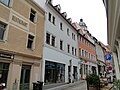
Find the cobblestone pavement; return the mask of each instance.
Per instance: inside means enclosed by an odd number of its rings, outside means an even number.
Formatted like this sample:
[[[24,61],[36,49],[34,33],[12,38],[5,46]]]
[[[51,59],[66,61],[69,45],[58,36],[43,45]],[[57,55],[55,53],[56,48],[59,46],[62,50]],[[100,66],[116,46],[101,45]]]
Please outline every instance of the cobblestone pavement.
[[[109,83],[108,85],[103,87],[101,90],[111,90],[113,89],[109,89],[114,85]]]
[[[61,85],[57,87],[50,88],[44,89],[42,90],[87,90],[87,85],[85,79],[84,81],[80,81],[73,83],[62,85]]]
[[[66,89],[67,90],[87,90],[87,86],[86,82],[82,83],[80,85],[76,85],[70,88]]]

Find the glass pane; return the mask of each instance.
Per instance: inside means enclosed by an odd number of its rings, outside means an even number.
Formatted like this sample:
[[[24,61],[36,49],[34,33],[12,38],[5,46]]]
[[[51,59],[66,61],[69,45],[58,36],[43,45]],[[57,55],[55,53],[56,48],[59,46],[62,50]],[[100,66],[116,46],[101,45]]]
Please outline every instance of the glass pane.
[[[25,77],[25,83],[29,83],[30,79],[30,70],[26,70]]]
[[[3,40],[4,33],[4,29],[0,27],[0,40]]]
[[[3,69],[9,69],[9,65],[10,64],[6,63],[3,65]]]
[[[23,68],[21,72],[21,77],[20,84],[22,84],[23,80]]]
[[[8,6],[9,4],[9,0],[0,0],[0,2],[1,2],[6,5]]]

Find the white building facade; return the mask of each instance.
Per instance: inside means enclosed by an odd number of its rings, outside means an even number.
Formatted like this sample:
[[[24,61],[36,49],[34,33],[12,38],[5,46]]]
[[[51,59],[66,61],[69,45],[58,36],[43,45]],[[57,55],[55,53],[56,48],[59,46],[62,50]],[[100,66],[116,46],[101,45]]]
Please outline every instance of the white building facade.
[[[105,62],[103,49],[100,42],[98,40],[95,44],[96,48],[97,59],[98,65],[98,73],[100,77],[103,76],[105,77],[106,66]]]
[[[67,15],[64,11],[64,13],[61,13],[61,9],[60,5],[53,6],[52,1],[47,1],[49,2],[45,2],[45,6],[42,7],[46,10],[45,25],[45,29],[44,36],[45,36],[43,48],[43,55],[42,59],[43,60],[42,69],[42,80],[45,84],[54,83],[71,82],[79,80],[79,69],[80,67],[78,65],[78,50],[77,33],[76,29],[72,26],[71,21],[71,19],[67,19]]]

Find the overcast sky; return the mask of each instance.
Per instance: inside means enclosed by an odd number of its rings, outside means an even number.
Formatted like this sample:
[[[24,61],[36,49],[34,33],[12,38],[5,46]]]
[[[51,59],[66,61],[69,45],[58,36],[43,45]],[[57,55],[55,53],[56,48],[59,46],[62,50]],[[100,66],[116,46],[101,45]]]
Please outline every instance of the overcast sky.
[[[81,17],[86,24],[88,28],[88,30],[92,35],[93,36],[95,37],[100,41],[106,45],[107,43],[107,22],[105,9],[103,4],[102,0],[53,0],[53,5],[55,5],[60,4],[61,8],[61,12],[67,12],[67,16],[68,18],[72,18],[72,22],[78,22],[78,24]]]

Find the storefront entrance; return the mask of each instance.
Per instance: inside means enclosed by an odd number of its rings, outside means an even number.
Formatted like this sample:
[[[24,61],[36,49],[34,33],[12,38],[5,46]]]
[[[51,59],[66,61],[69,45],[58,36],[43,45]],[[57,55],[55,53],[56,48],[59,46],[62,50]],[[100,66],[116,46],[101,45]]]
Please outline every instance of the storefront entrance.
[[[0,85],[3,84],[4,84],[6,88],[7,85],[7,81],[9,68],[9,63],[6,63],[0,62]]]
[[[30,82],[30,76],[31,66],[29,65],[22,65],[21,75],[20,84],[20,90],[29,90]]]
[[[65,65],[63,64],[52,62],[46,61],[45,66],[45,83],[47,84],[54,83],[58,83],[66,81],[65,80]]]

